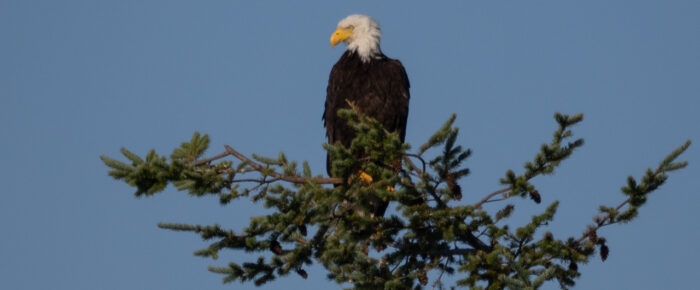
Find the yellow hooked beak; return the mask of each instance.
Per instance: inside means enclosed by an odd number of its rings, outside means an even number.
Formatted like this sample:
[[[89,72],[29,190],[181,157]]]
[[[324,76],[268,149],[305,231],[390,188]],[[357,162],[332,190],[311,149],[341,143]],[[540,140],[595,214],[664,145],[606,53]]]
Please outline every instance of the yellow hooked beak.
[[[339,43],[345,40],[353,35],[353,31],[351,29],[345,28],[339,28],[331,35],[330,42],[331,46],[333,47]]]

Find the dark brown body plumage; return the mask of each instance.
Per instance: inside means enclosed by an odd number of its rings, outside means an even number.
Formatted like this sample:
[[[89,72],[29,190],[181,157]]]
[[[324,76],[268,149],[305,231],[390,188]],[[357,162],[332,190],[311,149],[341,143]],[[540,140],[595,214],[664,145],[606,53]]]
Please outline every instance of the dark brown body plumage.
[[[348,127],[345,120],[337,116],[338,109],[349,108],[348,101],[354,103],[362,114],[373,118],[380,122],[389,131],[398,133],[403,143],[405,137],[410,95],[409,90],[409,81],[405,70],[400,61],[388,58],[382,54],[374,57],[368,62],[362,62],[356,52],[346,51],[332,69],[330,74],[323,118],[329,144],[339,143],[345,146],[349,146],[355,135],[354,131]],[[327,159],[327,171],[331,176],[331,162]]]

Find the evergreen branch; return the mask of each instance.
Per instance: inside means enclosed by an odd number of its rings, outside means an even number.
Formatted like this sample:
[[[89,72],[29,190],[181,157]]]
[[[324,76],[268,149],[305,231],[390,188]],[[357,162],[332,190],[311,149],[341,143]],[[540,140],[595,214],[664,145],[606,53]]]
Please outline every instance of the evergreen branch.
[[[540,274],[532,283],[533,288],[537,288],[541,286],[545,281],[550,280],[554,276],[556,269],[556,267],[549,267]]]
[[[575,242],[581,242],[587,238],[590,238],[592,233],[594,233],[599,229],[605,226],[611,225],[617,222],[612,221],[617,214],[609,213],[607,215],[597,221],[595,225],[589,227]],[[620,209],[629,203],[631,198],[628,198],[615,207],[615,212],[619,212]],[[596,242],[595,240],[591,242]]]
[[[123,155],[133,162],[134,165],[137,166],[145,162],[144,161],[143,159],[142,159],[137,155],[122,147],[121,150],[120,150]]]
[[[267,180],[261,179],[244,179],[232,180],[233,183],[240,182],[272,183],[278,181],[286,181],[291,183],[300,184],[311,182],[319,184],[341,184],[343,179],[337,178],[305,177],[283,175],[276,172],[269,172],[268,168],[263,166],[240,153],[228,145],[224,145],[226,151],[212,157],[194,162],[191,164],[194,166],[211,163],[210,162],[224,158],[228,156],[233,156],[252,167],[249,167],[236,170],[235,172],[242,173],[253,171],[261,172],[264,175],[269,174],[275,178]],[[271,158],[268,163],[275,163]],[[262,160],[265,157],[255,156]],[[231,171],[221,171],[227,173]]]
[[[659,166],[657,171],[661,170],[662,171],[669,171],[678,169],[682,168],[687,166],[687,161],[682,162],[678,165],[674,166],[673,161],[679,156],[686,151],[691,144],[691,140],[687,140],[684,144],[674,150],[667,156],[663,159]],[[669,170],[669,168],[673,168],[671,169]]]
[[[491,193],[474,205],[475,208],[480,209],[483,204],[490,201],[493,197],[510,191],[510,194],[504,196],[503,200],[518,194],[523,195],[527,193],[538,204],[541,198],[539,194],[528,181],[533,178],[541,174],[551,174],[561,161],[567,158],[572,154],[574,149],[583,145],[583,139],[578,139],[570,143],[566,146],[561,147],[561,141],[573,135],[567,128],[579,122],[583,119],[583,114],[577,114],[572,116],[556,113],[554,117],[560,127],[555,131],[551,144],[544,144],[541,146],[540,153],[536,154],[533,162],[527,162],[525,165],[526,172],[520,176],[516,176],[512,170],[508,170],[506,174],[506,178],[501,179],[501,183],[511,186]]]
[[[439,209],[440,208],[446,208],[447,206],[447,205],[435,192],[431,190],[432,191],[428,191],[428,195],[429,193],[433,198],[436,203],[437,203]]]
[[[431,136],[427,142],[419,147],[419,151],[418,155],[422,155],[424,153],[429,149],[435,146],[440,144],[446,140],[449,134],[452,130],[452,126],[456,118],[456,114],[452,114],[450,117],[441,127],[435,134]]]
[[[300,184],[309,182],[313,182],[319,184],[341,184],[343,179],[337,178],[310,178],[294,176],[286,176],[273,171],[272,172],[268,172],[265,167],[253,161],[237,151],[228,145],[224,145],[228,154],[233,156],[244,162],[251,165],[254,169],[264,175],[268,174],[272,176],[277,180],[281,180],[293,183]]]
[[[196,161],[207,149],[209,145],[210,140],[207,134],[202,135],[198,132],[195,132],[189,142],[182,142],[180,147],[175,149],[171,155],[172,160],[179,160],[183,161],[192,162]]]
[[[601,245],[601,256],[604,261],[607,257],[608,250],[604,238],[598,237],[597,232],[600,228],[621,222],[628,222],[637,216],[638,208],[645,203],[648,195],[655,190],[665,182],[667,178],[665,172],[675,170],[687,166],[687,161],[673,164],[673,161],[685,151],[691,143],[689,140],[673,151],[662,160],[655,171],[648,169],[642,179],[642,182],[638,184],[632,176],[628,177],[628,185],[623,187],[620,191],[630,196],[613,209],[602,205],[600,211],[604,213],[604,216],[598,216],[594,217],[595,225],[589,225],[587,229],[575,242],[580,243],[587,239],[592,243]],[[620,210],[627,205],[628,209],[620,213]]]
[[[241,264],[231,263],[226,267],[210,267],[209,271],[226,275],[222,281],[251,281],[258,285],[292,273],[308,277],[302,266],[317,261],[328,270],[328,278],[358,288],[418,288],[428,285],[428,275],[432,272],[437,278],[431,286],[441,288],[444,273],[453,274],[452,262],[458,265],[458,270],[467,274],[457,284],[479,288],[482,284],[490,289],[513,288],[536,289],[546,281],[556,280],[562,288],[574,285],[574,279],[580,275],[577,263],[586,262],[598,245],[603,260],[609,252],[605,239],[597,236],[596,230],[604,226],[633,219],[649,193],[662,185],[668,172],[685,167],[688,163],[675,161],[690,145],[689,141],[668,155],[655,171],[648,170],[639,182],[630,177],[622,191],[628,198],[616,207],[601,207],[602,214],[580,239],[556,240],[549,231],[537,242],[534,234],[553,219],[558,202],[553,202],[543,213],[536,215],[525,225],[511,230],[503,221],[511,215],[515,207],[510,204],[492,215],[482,208],[483,204],[516,196],[528,196],[539,203],[541,197],[529,180],[535,176],[549,174],[578,147],[584,143],[582,139],[564,143],[573,134],[568,128],[582,120],[582,115],[554,115],[559,126],[549,144],[543,144],[533,160],[525,164],[525,173],[517,175],[510,169],[501,181],[506,187],[490,193],[473,205],[452,205],[451,201],[460,200],[462,193],[458,181],[470,173],[462,165],[472,152],[457,144],[458,129],[453,127],[454,115],[414,154],[405,152],[410,146],[401,142],[396,134],[387,131],[375,120],[351,110],[341,110],[339,114],[357,134],[349,148],[333,144],[323,144],[331,157],[334,175],[342,178],[313,177],[306,161],[300,174],[295,161],[288,162],[282,152],[277,159],[253,155],[249,158],[226,144],[224,152],[205,159],[199,159],[209,145],[209,136],[197,134],[174,151],[169,162],[151,150],[144,159],[123,148],[122,152],[130,162],[125,163],[102,156],[111,176],[138,188],[137,194],[153,194],[172,182],[178,190],[189,190],[192,195],[219,194],[221,203],[256,192],[250,199],[264,201],[264,206],[275,212],[250,218],[250,224],[238,234],[217,225],[198,225],[159,223],[159,228],[197,233],[204,240],[212,240],[206,248],[195,251],[195,255],[217,259],[219,251],[226,249],[269,254]],[[390,216],[366,214],[379,205],[397,204],[400,214]],[[374,178],[372,182],[361,182],[356,176],[359,168]],[[437,156],[429,161],[423,154],[432,148]],[[239,189],[242,183],[255,183],[247,188]],[[248,178],[243,173],[260,176]]]

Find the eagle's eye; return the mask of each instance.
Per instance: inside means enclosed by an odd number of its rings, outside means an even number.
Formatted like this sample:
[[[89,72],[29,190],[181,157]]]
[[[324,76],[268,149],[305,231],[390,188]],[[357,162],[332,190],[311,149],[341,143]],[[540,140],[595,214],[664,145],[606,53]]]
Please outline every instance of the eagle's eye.
[[[349,25],[348,24],[347,29],[352,30],[354,30],[354,25]]]

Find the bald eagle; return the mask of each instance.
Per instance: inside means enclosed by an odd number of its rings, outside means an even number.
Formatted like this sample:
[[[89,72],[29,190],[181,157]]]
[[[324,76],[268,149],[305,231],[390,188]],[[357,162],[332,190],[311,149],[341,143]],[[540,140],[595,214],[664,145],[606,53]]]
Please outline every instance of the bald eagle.
[[[348,148],[355,135],[354,131],[347,125],[345,120],[338,117],[337,110],[344,108],[350,108],[348,102],[352,102],[361,113],[377,120],[390,132],[398,132],[400,139],[404,141],[405,137],[410,95],[409,90],[409,82],[405,69],[399,60],[391,59],[383,54],[379,45],[381,33],[378,23],[370,17],[362,15],[350,15],[339,22],[336,31],[331,35],[330,43],[333,47],[341,42],[346,43],[346,50],[332,69],[329,78],[323,118],[329,144],[339,143]],[[331,175],[331,161],[328,155],[327,162],[327,172]],[[382,214],[387,205],[383,205]]]

